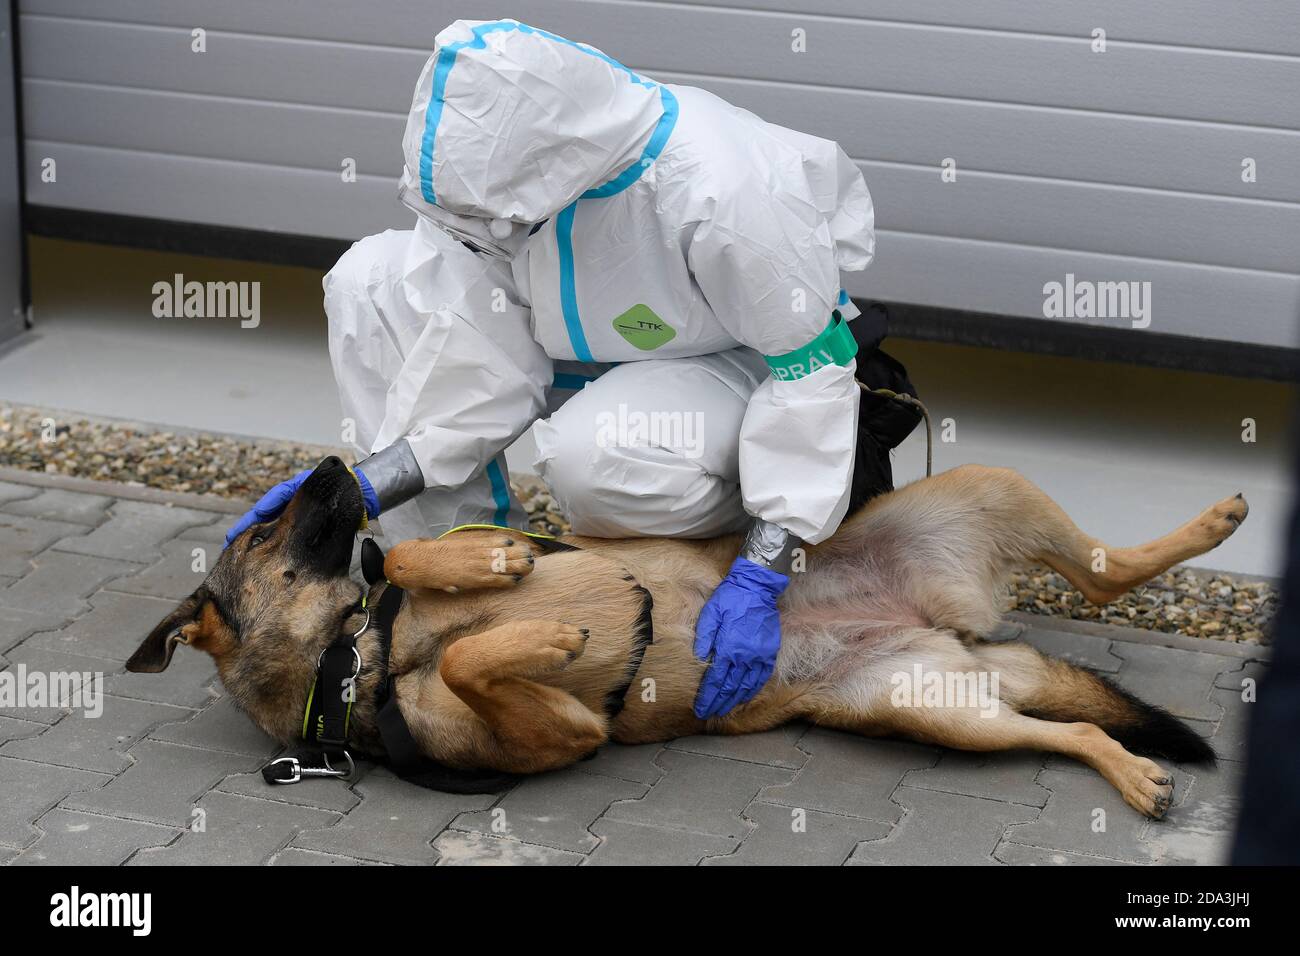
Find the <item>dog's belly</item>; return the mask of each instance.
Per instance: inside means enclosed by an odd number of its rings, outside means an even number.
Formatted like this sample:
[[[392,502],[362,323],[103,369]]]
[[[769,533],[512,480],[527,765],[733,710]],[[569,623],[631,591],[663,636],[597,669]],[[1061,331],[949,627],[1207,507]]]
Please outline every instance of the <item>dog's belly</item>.
[[[702,607],[716,587],[739,546],[738,539],[687,541],[660,539],[621,539],[567,538],[583,550],[585,574],[609,573],[609,567],[616,567],[618,580],[629,574],[652,596],[651,638],[633,675],[603,652],[613,646],[626,664],[635,646],[626,633],[593,630],[587,651],[567,670],[546,681],[571,691],[599,713],[607,702],[591,693],[591,658],[600,655],[596,683],[606,693],[627,686],[621,708],[611,722],[611,739],[626,743],[664,740],[701,731],[704,723],[693,716],[693,700],[706,665],[693,656],[694,626]],[[570,589],[561,589],[564,613],[581,614],[588,601]],[[560,554],[539,560],[538,569],[528,580],[545,581]],[[562,617],[580,626],[588,626],[576,617]],[[598,613],[591,618],[604,620],[605,615]]]

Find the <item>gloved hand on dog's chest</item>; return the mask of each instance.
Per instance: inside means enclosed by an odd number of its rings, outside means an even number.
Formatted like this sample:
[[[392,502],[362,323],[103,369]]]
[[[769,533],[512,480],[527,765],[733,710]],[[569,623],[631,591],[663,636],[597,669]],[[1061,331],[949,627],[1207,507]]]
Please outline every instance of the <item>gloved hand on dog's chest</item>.
[[[712,661],[701,682],[694,706],[695,715],[701,719],[722,715],[753,698],[765,684],[773,671],[780,646],[780,620],[776,600],[790,582],[787,576],[741,557],[736,560],[703,609],[697,622],[694,652],[697,658]]]
[[[274,486],[261,497],[250,511],[246,512],[227,532],[225,538],[226,548],[242,533],[253,525],[272,520],[279,516],[314,469],[305,469],[289,479]],[[378,516],[380,509],[378,495],[358,466],[350,469],[357,480],[361,490],[367,517],[371,521]]]

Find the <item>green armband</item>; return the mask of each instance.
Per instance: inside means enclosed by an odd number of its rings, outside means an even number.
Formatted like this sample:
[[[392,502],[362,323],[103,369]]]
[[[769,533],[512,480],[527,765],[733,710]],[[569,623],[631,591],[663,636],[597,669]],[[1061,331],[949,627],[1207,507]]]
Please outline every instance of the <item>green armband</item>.
[[[782,355],[764,357],[776,380],[796,380],[807,376],[821,368],[830,365],[845,365],[856,355],[858,345],[840,312],[836,310],[825,330],[806,345]]]

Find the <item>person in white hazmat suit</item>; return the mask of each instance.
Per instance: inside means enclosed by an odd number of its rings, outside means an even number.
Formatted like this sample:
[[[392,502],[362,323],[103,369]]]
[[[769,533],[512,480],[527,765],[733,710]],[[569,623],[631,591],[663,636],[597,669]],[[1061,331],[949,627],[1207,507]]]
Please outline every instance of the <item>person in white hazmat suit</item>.
[[[849,320],[859,314],[841,288],[841,272],[866,268],[873,255],[873,204],[859,170],[835,143],[771,125],[701,89],[654,82],[591,48],[511,20],[455,23],[437,35],[435,51],[420,75],[405,134],[401,199],[419,214],[414,231],[390,231],[358,241],[324,279],[331,352],[345,415],[354,420],[361,459],[355,469],[372,518],[380,515],[389,540],[431,535],[471,522],[528,527],[506,480],[504,450],[531,426],[538,450],[535,466],[580,535],[706,537],[745,531],[742,552],[700,616],[695,653],[710,662],[695,707],[701,718],[724,713],[758,693],[773,669],[780,639],[776,599],[789,581],[791,554],[801,541],[818,543],[834,532],[848,508],[859,398]],[[291,481],[268,494],[246,523],[276,513],[297,486]]]

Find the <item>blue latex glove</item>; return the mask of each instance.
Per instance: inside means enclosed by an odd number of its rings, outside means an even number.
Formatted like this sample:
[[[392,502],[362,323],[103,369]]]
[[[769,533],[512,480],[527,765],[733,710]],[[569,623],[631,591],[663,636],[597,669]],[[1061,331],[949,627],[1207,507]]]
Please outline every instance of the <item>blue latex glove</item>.
[[[253,525],[272,520],[282,513],[297,491],[314,469],[305,469],[289,479],[274,486],[260,498],[253,508],[242,516],[237,523],[228,530],[225,537],[225,547],[229,546],[236,537]],[[378,517],[380,510],[377,494],[360,469],[353,467],[352,472],[360,485],[368,520]]]
[[[776,600],[789,583],[789,577],[743,558],[738,558],[703,609],[697,623],[694,653],[698,659],[713,659],[702,679],[694,707],[695,716],[705,718],[722,715],[755,696],[771,675],[780,645],[780,623]]]

